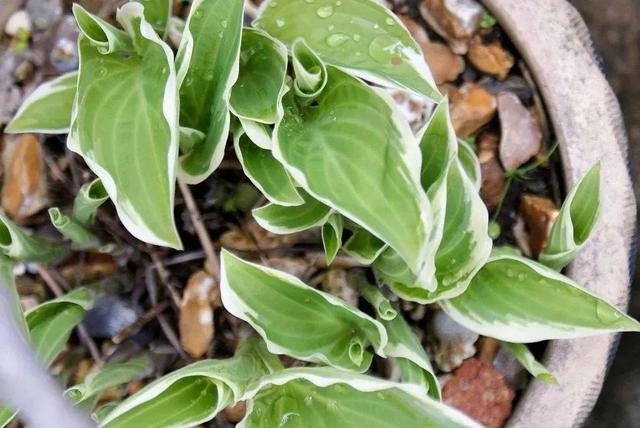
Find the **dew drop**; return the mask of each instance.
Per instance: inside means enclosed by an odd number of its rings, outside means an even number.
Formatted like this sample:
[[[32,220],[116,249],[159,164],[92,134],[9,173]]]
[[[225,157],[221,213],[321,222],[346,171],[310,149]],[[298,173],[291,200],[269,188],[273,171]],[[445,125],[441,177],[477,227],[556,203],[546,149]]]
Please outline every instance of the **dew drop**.
[[[276,19],[276,26],[279,28],[283,27],[285,24],[285,20],[283,19]]]
[[[596,303],[596,316],[602,323],[606,325],[610,325],[615,323],[621,319],[621,315],[613,308],[603,301],[598,300]]]
[[[522,273],[519,273],[517,276],[518,280],[520,281],[524,281],[526,278],[526,274]]]
[[[361,37],[360,35],[356,33],[356,34],[353,35],[353,39],[354,41],[358,41],[362,38]]]
[[[374,24],[373,28],[375,29],[379,29],[381,27],[377,24]]]
[[[330,5],[319,7],[316,12],[320,18],[327,18],[333,15],[333,7]]]
[[[228,24],[227,20],[223,20],[221,21],[221,25],[223,28],[227,28]]]
[[[337,47],[343,44],[351,38],[349,36],[343,33],[336,33],[327,37],[326,42],[330,47]]]
[[[277,3],[278,2],[274,1],[270,3],[269,6],[269,7],[273,8],[277,7]]]
[[[338,0],[336,2],[336,6],[338,6],[338,7],[342,5],[342,1]]]
[[[387,19],[386,17],[385,23],[390,26],[392,26],[394,24],[394,20],[392,18],[388,17]]]
[[[315,1],[313,0],[304,0],[306,3],[311,4]]]
[[[104,67],[99,67],[96,71],[96,73],[95,73],[97,77],[103,77],[107,75],[107,69]]]
[[[194,13],[193,18],[196,19],[200,19],[203,15],[203,14],[202,10],[198,10]]]
[[[189,76],[185,78],[184,82],[184,86],[187,87],[191,86],[193,82],[193,80],[191,76]]]
[[[506,271],[506,273],[509,278],[513,278],[515,275],[514,271],[512,270],[514,269],[508,268]]]
[[[304,397],[304,402],[307,406],[311,406],[313,403],[313,397],[311,395]]]

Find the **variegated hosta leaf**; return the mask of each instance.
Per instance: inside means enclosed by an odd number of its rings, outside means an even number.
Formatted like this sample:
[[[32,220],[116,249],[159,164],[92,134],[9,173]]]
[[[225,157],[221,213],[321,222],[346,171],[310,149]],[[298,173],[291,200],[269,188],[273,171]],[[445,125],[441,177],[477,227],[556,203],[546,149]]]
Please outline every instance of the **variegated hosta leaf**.
[[[270,150],[266,150],[258,146],[251,141],[248,136],[241,131],[234,132],[234,146],[237,157],[240,162],[245,173],[252,182],[264,195],[270,202],[283,206],[294,206],[303,204],[305,202],[297,191],[294,183],[286,170],[274,157]]]
[[[167,374],[151,383],[121,403],[101,421],[100,427],[182,427],[195,426],[212,419],[221,410],[240,399],[249,385],[265,375],[281,369],[280,361],[274,356],[268,353],[264,345],[258,337],[249,339],[238,348],[234,357],[228,359],[199,361]]]
[[[261,31],[247,28],[243,30],[240,57],[239,76],[232,88],[229,103],[229,107],[235,116],[266,124],[272,124],[278,121],[282,116],[283,112],[281,99],[286,90],[285,82],[288,62],[287,49],[282,43]]]
[[[73,219],[82,225],[86,226],[93,223],[98,208],[108,199],[108,195],[100,179],[96,179],[83,185],[80,189],[74,200],[72,214]]]
[[[462,139],[458,139],[458,161],[469,178],[474,184],[477,191],[479,191],[481,186],[481,172],[479,160],[472,146]]]
[[[87,289],[78,288],[63,296],[43,303],[25,313],[25,318],[30,334],[31,342],[39,359],[45,366],[49,366],[67,341],[73,328],[82,320],[85,314],[91,307],[93,303],[92,295]]]
[[[303,38],[306,42],[326,63],[340,68],[365,79],[376,83],[396,86],[436,100],[441,98],[418,45],[398,18],[388,9],[374,1],[368,0],[342,0],[338,3],[334,0],[318,0],[314,1],[302,0],[267,0],[253,26],[263,29],[290,47],[298,38]]]
[[[181,154],[190,151],[199,144],[203,143],[207,135],[202,132],[196,129],[181,126],[179,129],[180,141],[179,145]]]
[[[89,248],[98,244],[99,242],[95,235],[89,231],[86,227],[68,216],[63,214],[58,207],[53,207],[48,210],[51,222],[56,229],[66,238],[72,241],[75,247],[80,248]]]
[[[597,223],[600,212],[600,163],[593,166],[590,170],[571,191],[565,200],[559,214],[552,227],[547,245],[539,258],[540,262],[554,269],[559,270],[564,267],[576,256],[580,249],[584,247]]]
[[[16,264],[15,262],[4,255],[0,254],[0,287],[5,287],[7,291],[6,295],[8,295],[10,299],[9,306],[11,307],[16,325],[19,327],[25,338],[28,338],[28,330],[20,301],[20,297],[17,290],[13,271]],[[0,426],[2,426],[1,419],[0,417]]]
[[[321,233],[322,240],[326,258],[327,264],[331,264],[335,258],[342,244],[343,224],[343,219],[341,215],[334,213],[328,219],[326,223],[322,226]]]
[[[640,331],[640,324],[626,314],[559,273],[534,261],[519,257],[503,255],[491,258],[475,276],[466,291],[458,297],[440,302],[444,310],[455,320],[471,330],[483,335],[514,343],[524,343],[555,339],[574,338],[619,331]]]
[[[385,349],[385,354],[390,357],[394,357],[400,370],[400,375],[403,382],[415,384],[421,386],[428,395],[437,400],[441,400],[440,386],[429,359],[422,345],[402,316],[401,314],[389,320],[382,319],[381,321],[388,333],[389,340]]]
[[[394,319],[398,314],[389,301],[382,293],[380,289],[369,284],[365,281],[362,281],[358,286],[359,294],[369,302],[374,309],[378,318],[387,321]]]
[[[115,205],[120,219],[125,227],[137,238],[152,244],[181,248],[180,239],[175,228],[173,211],[176,159],[178,151],[178,136],[176,78],[171,50],[144,19],[142,6],[137,3],[127,3],[118,11],[117,18],[133,39],[135,51],[101,54],[84,34],[79,38],[80,68],[77,97],[68,142],[69,148],[83,156],[88,165],[100,178]]]
[[[240,117],[239,120],[244,131],[251,141],[259,147],[266,150],[271,150],[272,146],[272,129],[268,125]]]
[[[295,79],[293,85],[295,93],[298,97],[305,98],[308,100],[314,99],[325,87],[327,80],[327,70],[325,65],[315,52],[307,45],[303,39],[297,39],[293,44],[291,48],[292,61],[295,74]]]
[[[63,75],[42,84],[25,99],[15,116],[5,129],[4,133],[21,133],[32,132],[52,134],[61,134],[68,133],[71,120],[71,114],[76,92],[78,73],[74,71]]]
[[[109,364],[104,367],[98,372],[88,374],[82,384],[75,385],[69,388],[65,392],[65,396],[72,401],[75,405],[83,408],[89,410],[94,406],[100,397],[101,393],[110,388],[133,381],[140,376],[142,372],[146,370],[148,366],[148,361],[146,357],[138,357],[122,363],[115,363]]]
[[[240,428],[275,427],[280,426],[349,428],[356,427],[381,428],[400,427],[404,428],[445,427],[480,427],[480,425],[458,411],[426,396],[418,386],[391,382],[377,378],[325,367],[316,368],[297,368],[287,369],[264,378],[251,390],[246,393],[244,398],[249,399],[246,416],[236,427]]]
[[[435,249],[431,248],[427,239],[432,226],[430,204],[419,183],[420,154],[418,146],[407,122],[401,115],[388,95],[369,87],[361,81],[333,67],[328,67],[328,79],[326,87],[316,99],[314,105],[302,106],[297,104],[293,91],[284,97],[285,115],[274,131],[274,154],[284,165],[298,183],[313,196],[386,242],[398,252],[425,284],[433,282]]]
[[[89,42],[102,54],[109,54],[121,50],[127,51],[131,49],[131,41],[128,35],[123,31],[115,27],[97,16],[91,14],[77,3],[73,3],[73,13],[79,28]]]
[[[158,34],[164,37],[171,14],[172,10],[172,0],[134,0],[144,5],[144,14],[145,20],[151,24]]]
[[[259,225],[270,232],[280,234],[287,234],[306,230],[314,227],[323,225],[328,219],[332,213],[331,209],[314,198],[301,189],[296,190],[305,202],[303,204],[295,206],[283,206],[270,203],[252,211],[253,216]]]
[[[61,258],[68,252],[63,246],[50,242],[38,237],[28,235],[25,231],[10,220],[5,215],[0,214],[0,251],[9,257],[20,261],[31,262],[51,262]]]
[[[364,372],[372,362],[372,354],[368,349],[371,345],[378,354],[387,343],[386,332],[380,323],[334,296],[314,289],[293,276],[277,270],[246,262],[223,250],[221,257],[221,295],[223,304],[230,313],[252,325],[265,340],[270,351],[277,354],[284,354],[306,361],[319,362],[346,369]]]
[[[377,258],[387,247],[385,243],[364,229],[360,228],[356,228],[351,236],[344,245],[342,249],[348,254],[360,262],[368,265],[374,262]]]
[[[179,177],[189,183],[198,183],[205,179],[222,161],[229,129],[230,117],[227,104],[232,86],[237,79],[243,16],[244,0],[196,0],[192,4],[187,22],[176,58],[180,96],[180,125],[196,129],[206,134],[206,139],[181,156],[179,164]]]
[[[457,155],[458,146],[449,115],[448,104],[445,99],[436,109],[422,136],[420,145],[423,153],[422,182],[431,201],[434,219],[434,225],[430,239],[433,245],[438,245],[435,259],[437,286],[435,290],[430,289],[415,279],[400,257],[391,250],[387,250],[379,257],[374,264],[378,278],[389,285],[398,295],[406,299],[424,303],[432,302],[440,299],[453,297],[462,293],[475,273],[479,270],[490,254],[492,242],[488,234],[488,214],[475,186],[462,167]]]
[[[535,358],[527,346],[527,345],[519,343],[511,343],[505,342],[504,344],[508,350],[522,365],[528,372],[539,380],[546,383],[553,384],[557,384],[558,382],[554,375],[550,372],[539,362]]]

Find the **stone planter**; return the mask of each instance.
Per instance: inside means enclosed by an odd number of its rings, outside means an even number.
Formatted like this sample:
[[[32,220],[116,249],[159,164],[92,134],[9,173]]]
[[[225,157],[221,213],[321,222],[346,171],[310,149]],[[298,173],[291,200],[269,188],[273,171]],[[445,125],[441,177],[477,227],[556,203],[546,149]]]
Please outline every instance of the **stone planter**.
[[[566,187],[570,189],[595,162],[602,163],[602,217],[592,240],[568,268],[568,276],[622,308],[627,306],[635,252],[636,207],[632,185],[628,170],[627,143],[621,112],[613,92],[599,68],[587,27],[576,10],[566,0],[483,0],[484,4],[494,15],[520,51],[533,75],[558,138]],[[589,338],[549,342],[543,363],[558,377],[559,385],[549,385],[533,381],[514,410],[508,425],[514,427],[579,427],[588,416],[599,394],[610,360],[616,349],[617,335],[604,335]]]

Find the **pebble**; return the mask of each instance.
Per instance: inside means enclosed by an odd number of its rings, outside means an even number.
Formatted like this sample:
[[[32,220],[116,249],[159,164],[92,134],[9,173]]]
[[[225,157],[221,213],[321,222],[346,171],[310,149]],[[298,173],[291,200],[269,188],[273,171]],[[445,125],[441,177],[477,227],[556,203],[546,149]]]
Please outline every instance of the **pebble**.
[[[420,5],[420,11],[422,16],[433,29],[437,33],[445,39],[455,54],[467,54],[469,40],[478,29],[483,10],[482,6],[476,0],[424,0]]]
[[[546,197],[527,194],[521,196],[519,207],[519,213],[523,220],[526,226],[528,242],[531,254],[535,259],[543,251],[547,243],[552,225],[559,213],[559,209],[551,199]]]
[[[453,377],[444,385],[442,393],[444,402],[455,407],[488,428],[497,428],[502,427],[507,417],[511,414],[512,404],[515,394],[514,390],[507,385],[501,373],[489,364],[477,358],[470,358],[459,368],[455,372]]]
[[[516,95],[510,92],[501,92],[497,97],[501,129],[500,152],[500,159],[505,170],[509,171],[518,168],[538,154],[541,148],[542,140],[542,133],[540,125],[527,108],[525,108]]]
[[[436,84],[441,84],[455,81],[458,77],[465,69],[465,60],[459,55],[454,54],[449,47],[445,44],[437,42],[428,42],[421,45],[425,59],[427,62],[435,80]]]
[[[456,134],[460,139],[473,134],[483,126],[490,122],[496,114],[497,106],[496,98],[482,87],[473,83],[465,83],[456,91],[451,94],[451,117]]]
[[[77,69],[79,64],[79,57],[77,45],[77,41],[79,33],[74,17],[71,15],[65,15],[59,19],[56,23],[51,37],[53,44],[50,50],[49,59],[50,63],[61,73],[69,72]]]
[[[92,309],[88,311],[84,318],[83,323],[92,337],[101,338],[111,338],[123,329],[137,321],[142,312],[140,308],[130,302],[113,295],[103,295],[97,299]]]
[[[476,349],[475,344],[479,336],[475,333],[459,324],[451,318],[443,311],[437,311],[434,315],[430,325],[429,338],[431,353],[436,364],[442,371],[449,372],[458,367],[462,364],[464,360],[472,356],[476,353]]]
[[[26,8],[30,16],[36,30],[43,31],[49,29],[57,20],[61,16],[63,11],[61,0],[27,0]]]
[[[504,80],[507,76],[514,64],[514,59],[512,55],[504,49],[498,40],[497,40],[486,45],[479,36],[475,36],[471,41],[467,57],[474,67],[483,72],[489,74],[496,76],[499,80]]]
[[[476,141],[478,149],[478,159],[480,164],[481,176],[481,182],[480,195],[488,210],[494,210],[499,204],[503,194],[505,186],[504,171],[498,160],[498,152],[499,140],[497,135],[487,132],[480,134]]]
[[[18,10],[12,14],[8,19],[4,27],[4,32],[8,35],[13,37],[17,36],[20,31],[23,31],[30,34],[32,28],[32,24],[31,19],[29,15],[26,10]]]

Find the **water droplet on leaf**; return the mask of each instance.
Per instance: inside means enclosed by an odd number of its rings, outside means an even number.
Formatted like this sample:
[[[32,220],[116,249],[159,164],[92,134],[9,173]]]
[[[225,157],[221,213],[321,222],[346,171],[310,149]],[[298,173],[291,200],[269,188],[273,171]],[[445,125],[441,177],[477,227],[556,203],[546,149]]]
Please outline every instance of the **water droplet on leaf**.
[[[602,323],[606,325],[610,325],[615,323],[621,319],[621,314],[608,304],[606,302],[598,300],[596,303],[596,316]]]
[[[336,33],[327,37],[326,42],[329,46],[333,47],[337,47],[343,44],[351,38],[347,35],[342,33]]]
[[[317,9],[317,15],[321,18],[326,18],[330,17],[333,13],[333,8],[331,5],[327,5],[321,7]]]

